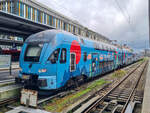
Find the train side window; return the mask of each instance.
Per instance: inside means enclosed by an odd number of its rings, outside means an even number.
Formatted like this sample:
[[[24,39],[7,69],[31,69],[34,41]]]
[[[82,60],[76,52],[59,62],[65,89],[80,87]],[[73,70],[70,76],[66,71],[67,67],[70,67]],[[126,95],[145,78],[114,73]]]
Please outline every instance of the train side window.
[[[61,52],[60,63],[65,63],[66,61],[66,57],[67,53],[66,55],[67,51],[66,48],[63,48]]]
[[[99,68],[102,68],[102,62],[99,62]]]
[[[94,60],[92,63],[92,72],[96,71],[96,64]]]
[[[56,62],[58,59],[60,49],[57,49],[54,51],[53,52],[50,56],[48,60],[51,61],[52,64],[56,63]]]
[[[110,61],[108,61],[108,68],[110,65]]]
[[[84,52],[84,61],[87,61],[87,54],[88,53]]]
[[[104,63],[104,67],[106,67],[106,60]]]
[[[76,61],[75,63],[76,59],[76,54],[75,53],[71,53],[70,56],[71,57],[70,62],[70,70],[71,72],[76,70]]]
[[[84,41],[81,37],[80,39],[82,44],[84,44]]]

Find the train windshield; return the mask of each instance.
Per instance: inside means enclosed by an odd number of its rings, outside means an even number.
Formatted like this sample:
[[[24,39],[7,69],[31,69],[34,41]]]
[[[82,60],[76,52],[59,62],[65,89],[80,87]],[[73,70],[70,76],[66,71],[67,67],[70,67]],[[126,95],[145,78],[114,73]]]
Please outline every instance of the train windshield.
[[[35,45],[28,45],[25,53],[24,60],[25,61],[39,62],[40,55],[43,47],[43,44],[37,44]]]

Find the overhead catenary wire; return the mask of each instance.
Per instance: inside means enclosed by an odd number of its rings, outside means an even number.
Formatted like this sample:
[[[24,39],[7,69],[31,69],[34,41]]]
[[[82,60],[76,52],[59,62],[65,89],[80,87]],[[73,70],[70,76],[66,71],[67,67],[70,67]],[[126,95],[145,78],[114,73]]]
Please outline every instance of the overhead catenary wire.
[[[131,17],[128,12],[122,9],[118,1],[116,0],[114,0],[114,1],[119,9],[119,10],[128,24],[131,29],[132,32],[136,32],[137,33],[135,30],[135,29],[132,24],[131,21]],[[126,13],[125,14],[125,12],[126,12]]]
[[[62,7],[62,3],[61,5],[59,1],[59,4],[57,1],[53,0],[54,3],[55,1],[55,5],[56,3],[59,7],[58,8],[60,8],[66,11],[72,15],[70,16],[74,16],[70,18],[73,18],[71,19],[78,20],[79,17],[81,19],[79,16],[78,16],[74,14],[69,10],[67,10],[69,9],[63,6]],[[63,3],[65,2],[60,2]],[[68,16],[67,14],[66,16]],[[82,19],[82,21],[83,19],[82,17]],[[59,10],[60,10],[61,9],[59,9]],[[85,20],[84,19],[84,21],[85,21]]]
[[[130,29],[131,27],[132,32],[136,32],[135,31],[132,24],[131,25],[131,20],[130,16],[128,12],[123,10],[120,5],[118,1],[116,0],[114,0],[117,6],[125,19],[129,25]],[[54,2],[58,5],[59,5],[60,8],[65,10],[71,14],[76,21],[77,18],[77,21],[79,17],[80,19],[80,20],[86,21],[83,17],[82,20],[81,17],[74,14],[69,10],[65,7],[61,5],[61,4],[54,0]],[[95,26],[91,25],[90,26],[94,28],[97,26],[93,25]],[[62,3],[64,3],[63,1]]]
[[[142,35],[134,29],[137,29],[135,28],[134,27],[132,23],[130,15],[127,10],[124,10],[120,5],[118,1],[119,0],[114,0],[114,1],[117,6],[115,6],[118,11],[119,8],[119,10],[123,16],[125,20],[129,26],[129,28],[130,28],[132,33],[135,33],[139,35],[140,36]],[[62,3],[65,3],[63,2],[59,3],[61,2],[58,3],[58,2],[54,0],[55,4],[57,4],[59,7],[60,8],[66,11],[71,14],[71,17],[72,15],[75,20],[80,20],[87,21],[83,18],[81,18],[81,17],[74,14],[67,8],[63,6],[62,7]],[[94,25],[91,25],[87,27],[91,27],[90,26],[93,28],[96,28],[96,26]],[[127,42],[126,43],[127,45]]]
[[[61,10],[61,9],[64,10],[71,14],[71,16],[74,16],[70,18],[74,19],[75,22],[77,20],[77,23],[78,21],[83,20],[85,22],[88,20],[85,19],[80,17],[81,17],[72,13],[69,9],[63,6],[62,5],[61,3],[64,3],[64,2],[57,2],[56,0],[53,0],[53,4],[55,2],[56,5],[60,6],[56,8],[62,8],[58,10]],[[84,26],[86,26],[88,28],[89,27],[95,28],[96,26],[95,25],[90,25],[88,26],[84,24]],[[68,15],[65,15],[68,16]],[[81,23],[82,26],[82,23]],[[69,16],[70,17],[70,16]],[[91,29],[91,28],[90,29]]]
[[[120,10],[125,19],[126,19],[127,23],[131,24],[130,23],[130,16],[127,11],[124,11],[121,7],[118,1],[116,0],[114,0],[116,4]],[[127,16],[128,16],[128,17],[127,18]]]
[[[148,14],[149,26],[149,49],[150,47],[150,1],[148,0]]]
[[[123,16],[125,20],[129,26],[131,30],[131,32],[138,34],[140,36],[142,35],[140,33],[136,31],[136,29],[133,24],[132,21],[131,17],[127,10],[122,8],[119,3],[118,0],[112,0],[114,1],[116,5],[115,6],[116,9],[120,11],[120,12]],[[66,14],[67,16],[72,17],[74,18],[72,19],[79,20],[83,20],[84,22],[87,21],[86,19],[82,18],[79,16],[78,16],[71,12],[71,10],[67,8],[63,5],[61,5],[65,2],[57,2],[56,0],[52,0],[54,1],[50,4],[57,5],[58,10],[62,11],[61,10],[63,11],[64,9],[65,12],[68,12],[68,16],[67,13]],[[91,26],[92,28],[96,28],[96,26],[94,25],[90,25],[87,27]]]
[[[131,32],[138,34],[140,36],[142,35],[134,29],[137,29],[134,27],[133,26],[131,19],[131,17],[127,11],[125,10],[123,10],[123,9],[120,5],[118,1],[119,0],[114,0],[114,1],[118,8],[117,7],[117,11],[119,7],[119,10],[123,16],[129,26],[131,30]],[[115,7],[116,7],[116,6],[115,5]]]

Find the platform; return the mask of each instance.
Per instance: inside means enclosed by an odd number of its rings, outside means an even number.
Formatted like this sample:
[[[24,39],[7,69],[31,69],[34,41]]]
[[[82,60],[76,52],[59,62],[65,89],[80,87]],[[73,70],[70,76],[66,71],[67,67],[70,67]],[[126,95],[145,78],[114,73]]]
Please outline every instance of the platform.
[[[10,98],[16,97],[20,95],[20,93],[19,93],[21,88],[23,87],[20,85],[10,85],[8,86],[0,87],[0,101]]]
[[[19,62],[12,62],[11,69],[12,67],[12,70],[16,69],[20,69],[19,64]],[[5,70],[9,71],[9,68],[0,68],[0,71],[5,71]]]
[[[6,79],[6,81],[9,80],[15,79],[16,76],[18,76],[20,68],[19,66],[19,62],[12,62],[12,66],[11,75],[10,74],[10,70],[7,68],[0,68],[0,85],[2,81],[3,83]]]
[[[6,112],[7,113],[51,113],[43,110],[30,108],[22,106],[20,106],[10,111]]]
[[[146,82],[144,92],[144,97],[142,107],[142,113],[150,113],[150,59],[149,61],[148,68],[146,76]]]

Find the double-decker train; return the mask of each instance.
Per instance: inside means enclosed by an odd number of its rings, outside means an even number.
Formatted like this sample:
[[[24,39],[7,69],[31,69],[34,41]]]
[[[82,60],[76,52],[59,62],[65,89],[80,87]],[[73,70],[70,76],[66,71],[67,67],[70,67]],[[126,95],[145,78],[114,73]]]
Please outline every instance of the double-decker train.
[[[70,33],[64,31],[54,30],[48,30],[38,33],[34,34],[28,37],[23,46],[20,56],[20,64],[21,70],[18,77],[17,76],[16,81],[24,84],[25,86],[36,87],[41,90],[57,90],[62,88],[66,86],[69,87],[85,80],[96,76],[100,76],[105,73],[116,69],[121,66],[130,64],[136,60],[135,54],[127,49],[121,49],[116,46],[96,41],[86,38],[77,36]]]

